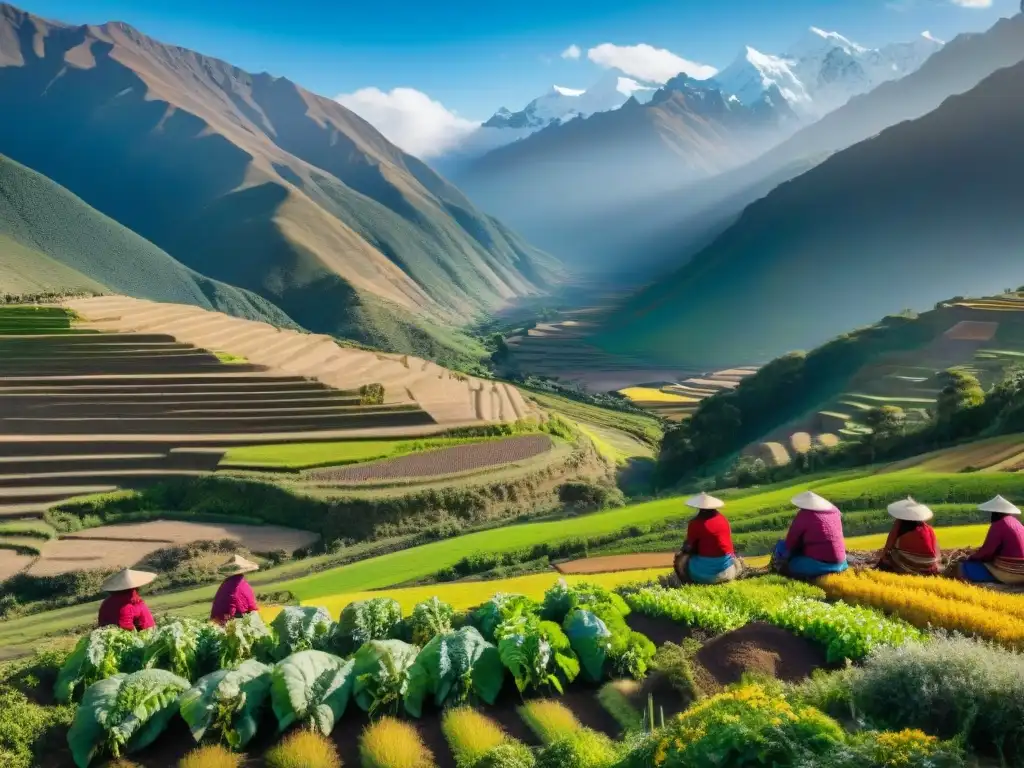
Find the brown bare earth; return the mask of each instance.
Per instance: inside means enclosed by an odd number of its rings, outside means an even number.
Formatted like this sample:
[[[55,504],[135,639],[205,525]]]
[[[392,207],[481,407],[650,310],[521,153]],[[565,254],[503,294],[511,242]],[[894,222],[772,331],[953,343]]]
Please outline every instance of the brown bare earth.
[[[34,559],[30,556],[20,554],[12,550],[0,549],[0,582],[24,570]]]
[[[696,655],[696,661],[713,676],[720,685],[727,685],[739,682],[743,675],[749,673],[770,677],[785,681],[798,681],[809,677],[814,670],[827,667],[827,661],[824,649],[819,645],[780,628],[762,622],[753,622],[743,627],[723,634],[706,643]]]
[[[645,553],[588,558],[563,563],[555,564],[555,569],[564,574],[585,574],[660,568],[671,569],[673,565],[674,553]]]
[[[314,543],[319,536],[311,532],[274,526],[256,526],[237,524],[207,524],[173,521],[154,521],[143,523],[106,526],[76,533],[61,539],[48,542],[42,547],[42,553],[28,571],[33,575],[53,575],[77,570],[133,566],[157,550],[196,541],[230,539],[238,542],[251,551],[266,552],[281,549],[291,552]],[[0,560],[0,569],[5,561]]]
[[[525,460],[541,454],[551,449],[552,443],[548,435],[527,435],[496,441],[464,445],[432,451],[428,451],[364,465],[314,471],[308,476],[315,480],[349,483],[421,477],[431,477],[463,472]]]
[[[969,321],[962,321],[948,330],[945,335],[951,339],[982,341],[989,341],[994,337],[1000,324],[993,322]]]

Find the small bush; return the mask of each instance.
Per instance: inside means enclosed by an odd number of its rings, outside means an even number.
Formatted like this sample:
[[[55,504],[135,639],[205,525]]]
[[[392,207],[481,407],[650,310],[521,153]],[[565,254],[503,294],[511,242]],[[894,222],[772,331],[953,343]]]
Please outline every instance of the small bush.
[[[533,751],[522,743],[511,741],[491,749],[476,763],[475,768],[534,768],[536,764],[536,759]]]
[[[868,732],[852,737],[847,745],[831,756],[825,764],[830,768],[963,768],[966,764],[963,751],[957,743],[941,741],[918,730],[905,730],[898,732]]]
[[[359,392],[361,405],[379,405],[384,403],[385,395],[385,390],[384,386],[378,383],[371,383],[360,387]]]
[[[669,683],[681,696],[683,705],[687,706],[707,693],[701,690],[694,675],[693,660],[700,647],[700,643],[688,637],[681,645],[666,643],[658,648],[651,663],[651,669],[665,677]]]
[[[548,699],[542,699],[529,702],[519,708],[520,717],[543,744],[550,744],[562,737],[570,734],[581,729],[581,724],[573,713],[564,705],[556,701]]]
[[[41,749],[42,741],[50,730],[58,726],[71,725],[75,709],[69,706],[43,707],[29,700],[25,695],[0,680],[0,757],[5,768],[28,768],[40,764],[35,753]]]
[[[614,742],[605,735],[589,729],[580,729],[574,733],[561,737],[541,751],[537,759],[537,768],[609,768],[617,763],[619,758],[618,750]]]
[[[442,730],[455,758],[457,768],[473,768],[482,757],[491,750],[507,741],[508,737],[498,724],[478,711],[468,707],[446,710],[442,720]]]
[[[385,717],[366,728],[360,738],[359,750],[362,768],[432,768],[434,764],[433,755],[425,745],[415,727],[408,723],[389,717]]]
[[[625,731],[641,729],[643,722],[643,717],[641,713],[633,704],[630,699],[638,694],[640,686],[635,680],[617,680],[604,684],[598,694],[598,699],[602,706],[616,721]]]
[[[222,745],[207,745],[191,751],[179,761],[178,768],[238,768],[241,764],[242,759],[240,755],[232,752]]]
[[[328,738],[308,730],[296,730],[285,737],[281,742],[266,753],[265,761],[268,768],[341,768],[341,761],[334,745]]]

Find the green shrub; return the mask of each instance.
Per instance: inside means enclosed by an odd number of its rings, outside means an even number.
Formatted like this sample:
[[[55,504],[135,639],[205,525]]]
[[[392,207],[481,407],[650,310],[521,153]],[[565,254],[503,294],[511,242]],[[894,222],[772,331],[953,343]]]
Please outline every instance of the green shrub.
[[[905,730],[898,732],[867,732],[850,738],[848,744],[838,750],[822,763],[829,768],[962,768],[967,765],[962,748],[954,742],[943,742],[918,730]]]
[[[522,743],[516,742],[510,742],[495,747],[490,750],[476,763],[475,768],[534,768],[536,764],[536,758],[533,751]]]
[[[616,721],[625,730],[639,730],[643,725],[643,716],[630,699],[639,693],[639,686],[634,680],[616,680],[605,684],[599,691],[597,697],[602,706]]]
[[[666,642],[657,650],[651,664],[651,669],[664,677],[681,696],[683,705],[686,706],[700,698],[706,693],[700,689],[693,672],[693,660],[701,645],[698,641],[688,638],[681,644]]]
[[[619,754],[615,743],[605,735],[589,729],[581,729],[556,740],[541,751],[536,762],[537,768],[610,768],[618,762]]]
[[[342,764],[334,745],[328,738],[307,730],[296,730],[287,735],[282,741],[266,753],[265,761],[268,768],[341,768]]]
[[[360,402],[361,405],[379,405],[384,403],[385,395],[385,390],[384,386],[378,383],[365,384],[359,388]]]
[[[48,732],[57,727],[70,725],[74,715],[74,706],[44,707],[32,702],[22,693],[4,682],[0,682],[0,754],[5,768],[29,768],[41,764],[37,752],[45,746],[43,740]]]

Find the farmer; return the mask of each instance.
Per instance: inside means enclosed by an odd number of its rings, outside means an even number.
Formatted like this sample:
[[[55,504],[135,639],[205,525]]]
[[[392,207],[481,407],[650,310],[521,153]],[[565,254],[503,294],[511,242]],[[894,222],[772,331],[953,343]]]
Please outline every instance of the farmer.
[[[253,590],[245,578],[245,574],[259,569],[258,565],[238,555],[234,555],[230,560],[223,564],[219,571],[227,577],[218,590],[214,598],[211,611],[211,619],[216,622],[223,623],[229,620],[258,610],[258,606]]]
[[[810,491],[795,496],[791,501],[799,510],[790,527],[785,540],[778,542],[773,553],[772,567],[782,574],[798,578],[812,578],[823,575],[845,571],[848,567],[840,512],[832,503]]]
[[[676,573],[682,582],[690,581],[701,584],[719,583],[734,580],[739,576],[742,568],[740,561],[735,557],[729,522],[719,510],[724,506],[724,502],[704,492],[686,500],[685,505],[698,510],[698,514],[689,522],[686,541],[675,562]]]
[[[118,626],[126,630],[145,630],[156,626],[149,608],[137,592],[138,588],[150,583],[157,577],[155,573],[133,570],[127,568],[110,577],[101,585],[101,589],[109,594],[99,608],[98,627]]]
[[[882,552],[882,556],[877,566],[879,570],[916,575],[936,575],[940,572],[941,554],[934,529],[925,522],[933,518],[933,512],[926,506],[909,497],[889,505],[888,512],[895,521]]]
[[[1000,583],[1010,585],[1024,585],[1024,527],[1018,519],[1022,511],[1001,496],[997,496],[991,500],[979,506],[978,510],[991,513],[991,523],[983,544],[959,565],[958,576],[963,580],[980,583]]]

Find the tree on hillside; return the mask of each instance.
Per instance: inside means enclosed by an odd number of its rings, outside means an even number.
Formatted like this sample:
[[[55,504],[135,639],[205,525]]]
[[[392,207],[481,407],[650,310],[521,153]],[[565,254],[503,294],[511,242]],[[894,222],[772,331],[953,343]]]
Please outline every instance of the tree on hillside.
[[[978,379],[966,370],[955,368],[942,373],[943,386],[938,397],[936,409],[936,424],[941,435],[947,439],[952,439],[963,433],[975,431],[972,427],[972,417],[980,411],[985,402],[985,394]]]
[[[887,405],[874,408],[866,412],[863,417],[863,423],[871,429],[871,433],[864,436],[862,441],[868,448],[870,457],[869,461],[874,462],[878,448],[896,438],[901,437],[905,433],[906,417],[902,408]]]

